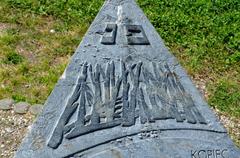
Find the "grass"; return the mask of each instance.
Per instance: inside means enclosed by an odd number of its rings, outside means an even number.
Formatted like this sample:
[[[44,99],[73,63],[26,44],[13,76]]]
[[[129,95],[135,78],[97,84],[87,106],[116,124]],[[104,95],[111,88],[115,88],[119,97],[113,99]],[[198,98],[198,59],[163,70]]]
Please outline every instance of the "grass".
[[[31,103],[44,103],[64,69],[75,49],[103,3],[103,0],[93,0],[89,1],[83,0],[60,0],[56,1],[50,0],[0,0],[0,98],[11,97],[18,101],[27,101]],[[179,1],[173,0],[164,0],[160,1],[152,0],[137,0],[138,3],[161,36],[170,50],[179,60],[184,67],[193,78],[204,80],[206,83],[207,91],[209,95],[208,100],[209,104],[231,117],[240,118],[240,10],[240,4],[239,0],[223,0],[219,1],[201,0],[192,1],[186,0]]]
[[[59,77],[64,70],[70,58],[97,12],[102,3],[90,2],[79,3],[72,11],[68,10],[78,2],[72,0],[70,6],[60,6],[65,1],[58,1],[54,3],[47,1],[21,0],[14,1],[8,0],[2,0],[0,3],[0,98],[10,97],[15,99],[17,101],[27,101],[33,104],[36,103],[44,103],[44,102],[52,90]],[[90,14],[87,16],[83,15]]]

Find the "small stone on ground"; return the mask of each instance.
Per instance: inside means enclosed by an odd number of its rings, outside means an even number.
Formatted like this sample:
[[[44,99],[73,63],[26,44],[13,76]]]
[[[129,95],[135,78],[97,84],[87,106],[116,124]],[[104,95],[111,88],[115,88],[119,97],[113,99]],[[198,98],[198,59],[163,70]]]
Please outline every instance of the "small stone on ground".
[[[3,99],[1,100],[0,101],[0,110],[10,110],[11,109],[13,104],[14,104],[14,100],[12,99]]]
[[[25,102],[20,102],[16,104],[15,104],[13,109],[15,113],[19,114],[23,114],[27,113],[28,109],[30,105],[29,103]]]
[[[29,112],[34,115],[38,115],[42,112],[43,106],[44,105],[38,104],[34,104],[36,105],[32,105],[29,109]]]

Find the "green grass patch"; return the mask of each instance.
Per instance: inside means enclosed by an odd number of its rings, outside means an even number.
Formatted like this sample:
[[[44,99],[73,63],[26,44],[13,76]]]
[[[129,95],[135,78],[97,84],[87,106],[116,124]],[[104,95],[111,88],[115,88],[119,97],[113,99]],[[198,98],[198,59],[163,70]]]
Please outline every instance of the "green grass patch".
[[[70,57],[74,52],[81,40],[88,27],[88,23],[79,22],[84,19],[75,20],[80,16],[77,16],[72,20],[63,20],[62,16],[57,16],[57,12],[50,12],[46,14],[35,10],[38,6],[34,6],[30,9],[25,6],[26,2],[32,3],[32,5],[42,5],[37,1],[12,1],[4,0],[0,2],[0,98],[11,97],[17,101],[27,101],[33,104],[36,103],[44,103],[60,76],[63,72],[68,62]],[[93,20],[93,16],[88,18]],[[47,2],[44,6],[48,6]]]
[[[28,11],[29,12],[40,15],[51,15],[61,19],[62,20],[68,24],[70,23],[74,23],[78,22],[83,23],[91,23],[92,20],[98,12],[100,7],[104,1],[102,0],[90,0],[92,1],[84,0],[81,1],[77,0],[57,0],[59,1],[51,0],[5,0],[3,1],[7,4],[12,8],[15,8]]]
[[[18,64],[22,62],[23,61],[23,57],[15,52],[10,52],[6,55],[6,59],[3,61],[7,64],[11,63],[14,64]]]
[[[215,107],[224,112],[236,117],[239,117],[240,115],[240,90],[239,83],[229,80],[220,80],[217,84],[213,84],[210,91],[211,91],[211,95],[209,101],[210,105],[211,105]]]
[[[225,1],[210,1],[204,0],[200,1],[191,1],[185,0],[181,1],[165,0],[161,1],[149,0],[138,0],[139,3],[168,46],[172,49],[174,54],[181,60],[182,56],[186,57],[182,62],[192,74],[206,72],[207,67],[210,66],[213,70],[227,71],[230,66],[237,63],[239,64],[240,40],[240,13],[239,15],[240,6],[239,1],[235,0]]]

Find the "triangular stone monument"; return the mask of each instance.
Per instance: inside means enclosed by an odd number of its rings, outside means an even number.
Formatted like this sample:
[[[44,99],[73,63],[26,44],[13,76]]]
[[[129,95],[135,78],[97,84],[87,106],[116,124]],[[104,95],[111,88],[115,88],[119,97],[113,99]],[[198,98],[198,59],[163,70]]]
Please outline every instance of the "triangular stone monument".
[[[27,135],[16,154],[15,158],[240,158],[240,153],[228,136],[225,129],[220,124],[187,75],[175,58],[166,48],[162,40],[142,11],[133,0],[107,0],[88,31],[72,58],[70,63],[46,102],[43,112],[38,118]]]

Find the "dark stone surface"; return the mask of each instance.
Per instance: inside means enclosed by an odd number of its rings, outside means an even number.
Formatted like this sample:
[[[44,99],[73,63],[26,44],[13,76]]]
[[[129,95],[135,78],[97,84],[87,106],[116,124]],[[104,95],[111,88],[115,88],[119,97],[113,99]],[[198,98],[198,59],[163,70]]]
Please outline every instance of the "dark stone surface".
[[[32,127],[15,156],[19,158],[29,158],[36,157],[41,158],[84,157],[110,158],[114,157],[149,158],[229,158],[239,158],[239,151],[227,135],[226,130],[222,127],[185,72],[171,53],[166,48],[162,40],[136,3],[132,0],[108,0],[103,6],[71,60],[71,61],[46,102],[44,110]]]

